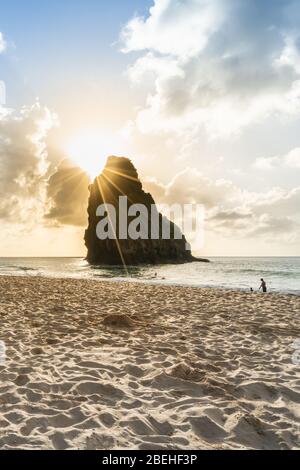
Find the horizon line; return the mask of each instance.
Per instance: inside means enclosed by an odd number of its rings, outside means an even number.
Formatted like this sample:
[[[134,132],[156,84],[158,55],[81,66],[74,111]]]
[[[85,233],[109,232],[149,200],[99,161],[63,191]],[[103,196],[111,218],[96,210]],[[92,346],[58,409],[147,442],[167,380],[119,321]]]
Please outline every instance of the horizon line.
[[[200,255],[209,258],[300,258],[300,255]],[[3,259],[81,259],[85,260],[87,258],[84,256],[75,255],[73,256],[65,256],[61,255],[55,256],[29,256],[25,255],[21,256],[0,256],[0,260]]]

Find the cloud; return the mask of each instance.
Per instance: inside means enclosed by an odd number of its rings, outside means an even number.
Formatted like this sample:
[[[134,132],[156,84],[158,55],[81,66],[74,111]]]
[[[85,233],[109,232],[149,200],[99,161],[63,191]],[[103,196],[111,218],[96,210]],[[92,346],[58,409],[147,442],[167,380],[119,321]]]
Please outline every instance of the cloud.
[[[87,214],[89,177],[80,168],[75,166],[66,160],[64,160],[52,175],[48,181],[47,194],[50,204],[50,211],[44,216],[47,220],[59,225],[87,226]]]
[[[187,203],[204,204],[209,209],[214,207],[222,201],[230,201],[232,197],[234,197],[241,191],[231,181],[222,179],[218,180],[213,180],[205,176],[198,170],[194,168],[188,168],[180,172],[165,186],[152,180],[146,182],[146,186],[154,191],[160,203],[165,203],[169,204],[178,203],[184,204]]]
[[[270,214],[279,217],[290,217],[299,218],[300,196],[300,187],[297,187],[290,190],[285,190],[281,188],[274,188],[273,190],[266,193],[262,193],[253,203],[255,207],[256,212],[260,215],[266,214]]]
[[[7,110],[0,116],[0,218],[13,223],[24,223],[33,225],[42,215],[47,204],[46,192],[47,182],[52,163],[49,161],[46,141],[49,131],[54,127],[56,120],[55,115],[38,103],[30,107],[25,107],[18,111]]]
[[[52,113],[46,108],[37,103],[33,106],[23,107],[20,111],[3,108],[3,113],[0,117],[0,215],[1,223],[6,225],[13,224],[20,237],[22,231],[36,230],[36,227],[69,225],[78,226],[86,226],[87,218],[87,205],[89,178],[81,169],[67,161],[61,153],[50,145],[50,133],[58,124],[56,115]]]
[[[269,170],[279,168],[289,168],[300,169],[300,149],[299,147],[292,150],[288,154],[281,156],[269,157],[263,157],[256,159],[254,166],[261,170]]]
[[[175,56],[183,56],[188,57],[196,55],[204,49],[211,35],[220,27],[224,20],[225,13],[218,0],[178,1],[162,0],[156,0],[154,6],[150,9],[148,18],[136,17],[131,20],[124,29],[122,33],[122,39],[124,43],[123,52],[150,50],[154,50],[162,54],[171,54]],[[187,22],[190,26],[187,35]]]
[[[217,234],[220,240],[227,238],[235,240],[242,239],[255,240],[259,238],[273,242],[277,241],[295,243],[300,241],[299,233],[300,221],[299,213],[300,199],[300,187],[288,191],[281,188],[275,188],[266,192],[252,192],[242,189],[228,180],[221,179],[215,180],[208,178],[196,169],[191,168],[179,173],[166,185],[152,179],[145,182],[145,189],[151,192],[157,203],[179,204],[204,204],[206,218],[205,227],[206,231]]]
[[[88,189],[89,178],[82,170],[66,160],[61,161],[63,157],[49,147],[49,134],[56,124],[56,116],[38,103],[33,106],[23,108],[19,111],[7,111],[0,117],[0,213],[1,223],[7,226],[13,224],[20,235],[25,231],[35,230],[37,226],[41,227],[74,226],[81,227],[86,225]],[[276,187],[269,191],[253,192],[243,189],[228,179],[210,179],[195,168],[187,168],[174,176],[166,185],[154,179],[145,181],[145,189],[151,192],[158,204],[191,203],[204,204],[206,211],[206,231],[219,235],[219,239],[254,239],[261,238],[265,240],[295,243],[299,243],[299,225],[300,187],[289,190]],[[289,163],[297,164],[299,151],[296,149],[284,158]]]
[[[3,35],[4,34],[0,32],[0,53],[3,53],[6,49],[6,47],[7,45]]]
[[[251,232],[251,237],[262,236],[267,239],[266,235],[269,235],[274,242],[280,240],[281,236],[284,236],[287,242],[297,243],[299,240],[299,233],[300,223],[294,220],[289,217],[283,217],[279,218],[266,214],[258,219],[258,224],[254,226]]]
[[[271,115],[294,115],[300,112],[300,34],[299,30],[300,6],[293,0],[276,0],[271,2],[235,0],[231,2],[227,0],[156,0],[147,17],[134,17],[122,31],[123,53],[136,52],[142,54],[128,70],[130,80],[144,84],[146,76],[153,76],[144,107],[138,112],[137,125],[143,133],[170,132],[183,132],[187,130],[205,128],[210,136],[228,136]]]

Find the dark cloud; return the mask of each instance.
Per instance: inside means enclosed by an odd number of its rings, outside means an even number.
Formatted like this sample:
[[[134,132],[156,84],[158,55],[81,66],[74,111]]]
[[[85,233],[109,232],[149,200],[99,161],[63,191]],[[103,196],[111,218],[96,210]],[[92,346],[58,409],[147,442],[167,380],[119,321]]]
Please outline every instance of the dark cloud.
[[[55,224],[64,225],[84,226],[87,225],[87,212],[89,177],[79,168],[66,161],[63,161],[54,174],[50,178],[48,182],[47,195],[51,208],[44,218]]]
[[[211,217],[210,220],[220,221],[224,221],[233,222],[245,219],[251,219],[253,214],[249,213],[245,213],[234,210],[228,210],[226,211],[221,211]]]
[[[254,226],[251,232],[251,236],[260,236],[273,235],[278,241],[278,236],[295,233],[299,233],[300,225],[297,221],[293,220],[289,217],[285,217],[279,218],[266,215],[258,221],[257,226]]]

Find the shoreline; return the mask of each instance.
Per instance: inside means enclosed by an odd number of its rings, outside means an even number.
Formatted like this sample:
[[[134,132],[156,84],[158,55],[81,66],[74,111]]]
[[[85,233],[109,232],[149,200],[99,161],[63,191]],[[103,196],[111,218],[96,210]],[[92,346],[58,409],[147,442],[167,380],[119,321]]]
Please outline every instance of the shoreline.
[[[0,341],[4,341],[6,348],[5,364],[0,367],[0,449],[141,449],[145,450],[194,449],[300,449],[300,396],[299,365],[293,363],[293,344],[300,336],[300,297],[275,293],[267,295],[211,288],[180,287],[129,282],[118,283],[107,280],[52,278],[29,276],[0,276]]]
[[[95,278],[69,276],[41,275],[43,274],[30,275],[22,273],[9,275],[0,273],[0,279],[5,278],[9,279],[14,278],[38,279],[61,280],[78,281],[102,283],[127,284],[147,285],[152,286],[188,289],[192,289],[209,290],[235,293],[242,293],[251,295],[282,296],[287,296],[300,297],[300,291],[290,292],[271,290],[264,294],[257,289],[252,292],[245,288],[239,287],[235,289],[231,288],[205,285],[197,285],[177,283],[171,281],[153,278],[154,279],[141,279],[131,278],[133,279],[112,277],[108,278],[103,277]],[[166,282],[159,282],[164,281]]]

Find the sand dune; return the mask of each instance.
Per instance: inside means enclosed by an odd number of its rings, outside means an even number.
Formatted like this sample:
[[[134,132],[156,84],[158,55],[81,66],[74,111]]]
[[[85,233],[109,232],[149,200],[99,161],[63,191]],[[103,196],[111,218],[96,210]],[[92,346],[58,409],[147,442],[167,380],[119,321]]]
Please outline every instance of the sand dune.
[[[300,335],[300,297],[267,295],[215,290],[76,280],[0,277],[0,339],[6,343],[6,364],[0,367],[0,449],[300,449],[300,366],[292,363],[293,343]]]

